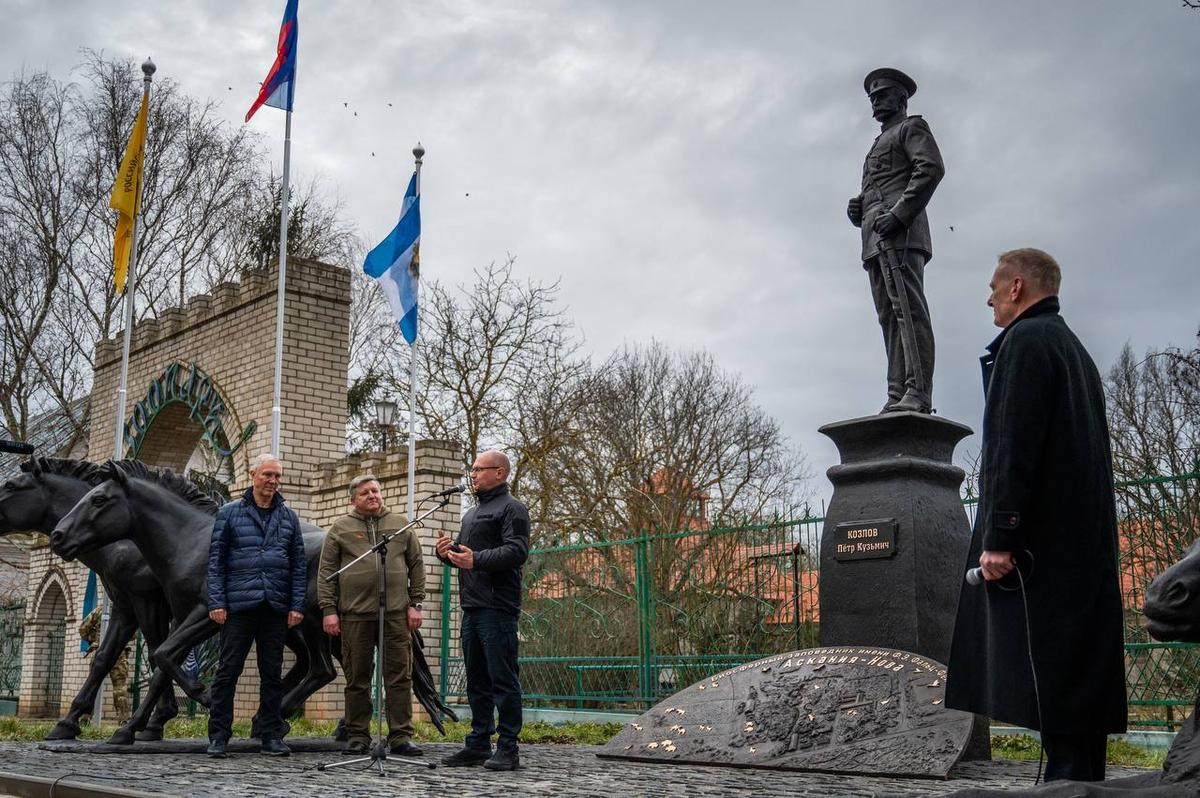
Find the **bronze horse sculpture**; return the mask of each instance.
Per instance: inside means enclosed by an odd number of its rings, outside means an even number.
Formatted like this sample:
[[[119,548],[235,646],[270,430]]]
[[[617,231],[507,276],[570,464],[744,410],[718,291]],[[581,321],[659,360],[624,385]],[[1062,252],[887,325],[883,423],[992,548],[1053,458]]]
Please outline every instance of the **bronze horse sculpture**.
[[[98,575],[109,598],[110,621],[105,635],[91,660],[87,677],[66,713],[45,737],[49,740],[74,739],[80,732],[80,717],[91,714],[99,688],[138,628],[152,653],[166,638],[169,630],[170,612],[162,588],[136,546],[128,541],[119,541],[81,555],[80,560]],[[37,531],[48,535],[84,494],[105,478],[96,465],[85,461],[53,458],[35,458],[21,464],[22,473],[0,486],[0,535],[23,531]],[[139,740],[161,740],[163,724],[179,713],[174,691],[165,691],[145,729],[136,735]]]
[[[1200,538],[1190,546],[1183,558],[1155,578],[1147,590],[1143,612],[1147,619],[1147,629],[1154,638],[1163,641],[1175,641],[1200,643]],[[1182,726],[1163,766],[1163,783],[1187,784],[1200,793],[1200,687],[1198,687],[1194,711]]]
[[[220,628],[207,617],[207,559],[216,504],[188,481],[167,469],[154,470],[136,461],[110,461],[100,468],[107,480],[96,486],[60,521],[50,538],[55,552],[67,559],[117,540],[130,539],[142,553],[152,572],[168,588],[167,595],[176,626],[151,658],[156,668],[145,702],[125,726],[112,735],[111,743],[129,744],[147,721],[150,704],[161,691],[169,692],[172,679],[181,685],[188,696],[207,706],[210,702],[206,688],[190,679],[181,667],[185,655],[196,645],[215,634]],[[307,562],[306,620],[289,632],[289,646],[296,654],[296,661],[284,679],[283,716],[288,717],[302,707],[305,700],[335,677],[333,660],[341,655],[337,639],[324,634],[316,587],[318,561],[326,533],[311,524],[302,524]],[[437,693],[424,656],[421,637],[413,632],[414,693],[440,731],[442,716],[457,719]],[[340,727],[334,738],[345,737]]]
[[[149,721],[151,704],[176,681],[188,696],[206,706],[210,703],[207,689],[190,677],[182,667],[189,650],[219,632],[219,626],[209,619],[207,605],[207,558],[216,504],[194,485],[167,469],[153,470],[136,461],[110,461],[100,467],[106,479],[84,496],[56,527],[51,536],[51,547],[67,561],[118,540],[131,539],[161,583],[171,587],[165,593],[176,626],[151,657],[155,670],[145,701],[109,742],[128,745]],[[309,567],[309,613],[297,630],[304,643],[296,664],[288,674],[298,673],[300,677],[287,679],[282,707],[285,718],[299,709],[310,695],[335,677],[331,647],[321,628],[321,614],[316,602],[315,575],[324,532],[306,524],[305,546]]]

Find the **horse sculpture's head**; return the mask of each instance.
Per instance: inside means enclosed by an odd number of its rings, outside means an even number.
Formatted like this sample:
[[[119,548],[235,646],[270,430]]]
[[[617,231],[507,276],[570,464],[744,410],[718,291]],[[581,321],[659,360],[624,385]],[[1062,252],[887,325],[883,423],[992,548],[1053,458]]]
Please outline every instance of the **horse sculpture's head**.
[[[1148,588],[1143,612],[1147,619],[1147,630],[1156,640],[1164,641],[1200,642],[1200,540],[1196,540],[1185,554],[1184,557],[1155,578]]]
[[[106,468],[106,474],[110,478],[102,482],[85,494],[78,502],[59,522],[49,537],[53,551],[65,560],[70,561],[80,554],[129,537],[132,515],[128,492],[128,476],[120,468]]]
[[[96,465],[85,461],[37,457],[21,463],[21,473],[4,482],[0,487],[0,535],[16,532],[36,531],[49,532],[61,517],[65,515],[87,489],[89,484],[96,485]]]

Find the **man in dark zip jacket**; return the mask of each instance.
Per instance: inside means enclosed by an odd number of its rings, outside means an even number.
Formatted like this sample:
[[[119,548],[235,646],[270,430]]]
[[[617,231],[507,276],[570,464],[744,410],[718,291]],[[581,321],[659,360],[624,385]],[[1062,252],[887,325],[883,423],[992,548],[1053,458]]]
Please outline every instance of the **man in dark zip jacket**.
[[[1047,758],[1046,780],[1101,781],[1105,775],[1106,734],[1125,732],[1127,717],[1122,615],[1112,463],[1102,382],[1094,362],[1059,313],[1060,268],[1051,256],[1034,248],[1002,253],[992,279],[990,299],[995,325],[1004,328],[983,357],[985,396],[978,510],[966,567],[980,566],[986,584],[962,586],[948,669],[945,705],[1040,731]]]
[[[256,457],[250,470],[251,486],[240,499],[226,504],[218,511],[211,539],[207,577],[210,619],[222,626],[218,670],[212,686],[212,703],[209,719],[209,756],[224,758],[231,731],[235,687],[252,643],[256,646],[260,685],[259,721],[263,754],[285,756],[291,751],[282,741],[285,726],[281,716],[282,684],[282,659],[286,630],[302,622],[306,603],[307,567],[299,519],[278,491],[283,471],[279,459],[266,453]]]
[[[492,770],[516,770],[519,766],[517,740],[522,724],[521,691],[517,658],[517,623],[521,600],[521,567],[528,557],[530,525],[527,507],[509,494],[507,482],[511,467],[508,458],[497,450],[479,454],[471,470],[472,485],[478,504],[465,513],[457,541],[440,535],[435,544],[438,558],[457,568],[462,612],[461,643],[466,671],[468,700],[472,714],[472,730],[466,737],[464,749],[442,760],[446,766],[468,766],[481,764]],[[495,753],[491,749],[491,734],[499,731]],[[498,714],[498,725],[492,716]]]

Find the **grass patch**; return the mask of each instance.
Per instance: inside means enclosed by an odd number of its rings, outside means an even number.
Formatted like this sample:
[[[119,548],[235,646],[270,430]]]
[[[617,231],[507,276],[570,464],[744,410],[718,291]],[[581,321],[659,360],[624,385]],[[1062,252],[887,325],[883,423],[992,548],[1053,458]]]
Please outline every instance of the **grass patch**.
[[[1108,740],[1106,760],[1108,765],[1157,769],[1161,768],[1166,756],[1166,749],[1151,750],[1140,747],[1123,740]],[[1020,760],[1038,760],[1040,753],[1040,745],[1037,739],[1027,735],[994,735],[991,739],[991,751],[994,758]]]
[[[524,724],[520,738],[523,743],[579,744],[596,745],[605,743],[622,729],[622,723],[577,723],[553,724],[537,721]],[[12,716],[2,716],[0,720],[0,741],[41,741],[54,725],[53,721],[20,719]],[[446,723],[446,736],[439,734],[432,723],[417,721],[415,725],[415,740],[422,742],[461,742],[470,730],[469,722]],[[201,714],[193,718],[176,718],[167,724],[164,735],[168,738],[207,738],[207,716]],[[315,721],[301,718],[291,721],[291,737],[323,737],[332,735],[337,723],[333,721]],[[100,728],[84,722],[79,739],[91,741],[107,740],[118,727],[116,723],[105,723]],[[250,721],[238,721],[233,724],[234,737],[246,737],[250,731]]]

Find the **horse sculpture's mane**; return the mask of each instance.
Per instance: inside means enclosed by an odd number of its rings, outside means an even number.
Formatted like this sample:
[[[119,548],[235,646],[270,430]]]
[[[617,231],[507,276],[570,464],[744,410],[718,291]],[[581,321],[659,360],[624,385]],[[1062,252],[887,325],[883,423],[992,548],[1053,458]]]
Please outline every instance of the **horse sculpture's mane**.
[[[127,476],[153,482],[183,499],[191,505],[211,514],[215,514],[220,505],[187,479],[168,468],[152,468],[137,460],[110,460],[98,468],[104,473],[103,479],[111,479],[117,469]]]
[[[89,461],[72,459],[40,456],[21,463],[19,468],[25,473],[38,472],[80,479],[91,485],[96,485],[107,479],[100,466]]]

